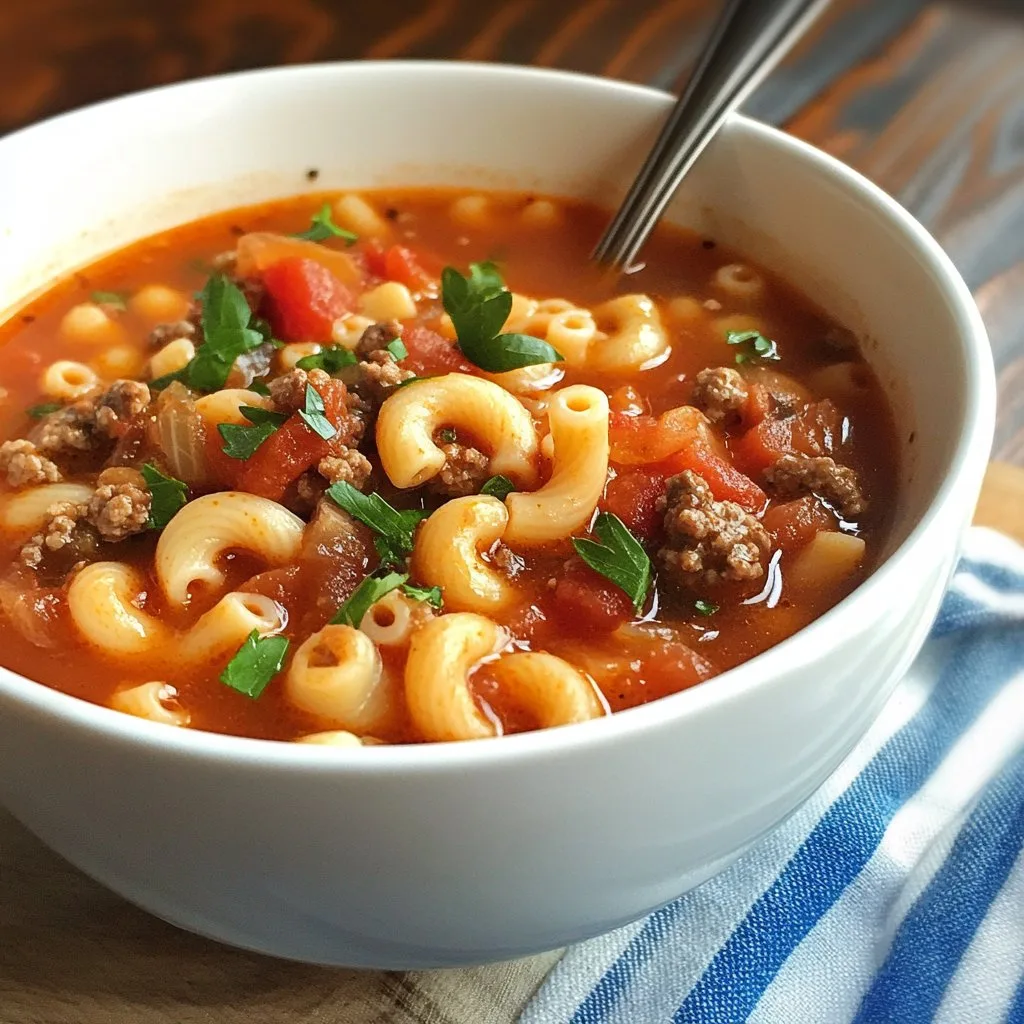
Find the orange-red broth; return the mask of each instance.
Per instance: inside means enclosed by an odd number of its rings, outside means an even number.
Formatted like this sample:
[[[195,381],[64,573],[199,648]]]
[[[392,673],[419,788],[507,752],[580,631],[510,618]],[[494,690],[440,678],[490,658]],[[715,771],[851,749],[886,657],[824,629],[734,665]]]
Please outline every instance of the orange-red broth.
[[[629,638],[589,628],[576,607],[561,607],[548,583],[561,574],[571,551],[568,541],[524,553],[517,581],[529,597],[505,619],[519,647],[549,650],[592,674],[613,712],[639,705],[690,686],[761,653],[810,622],[850,592],[874,567],[891,515],[896,476],[893,420],[877,381],[863,364],[856,400],[814,389],[815,372],[850,356],[824,341],[843,332],[807,299],[763,268],[756,268],[768,282],[762,299],[752,303],[732,298],[712,281],[717,269],[740,258],[711,239],[662,225],[645,248],[641,269],[613,282],[589,268],[587,256],[606,220],[607,212],[588,204],[558,200],[555,223],[522,215],[534,197],[495,194],[486,228],[475,228],[454,220],[449,209],[458,194],[444,190],[393,190],[365,195],[390,220],[395,240],[412,247],[430,269],[488,259],[497,261],[511,290],[539,297],[563,297],[588,307],[624,292],[645,292],[659,301],[671,336],[671,356],[660,365],[624,378],[570,369],[563,382],[596,384],[621,404],[622,385],[633,385],[652,415],[688,403],[693,375],[705,366],[734,365],[735,350],[725,344],[723,318],[754,315],[777,345],[782,360],[771,365],[838,406],[846,439],[836,458],[855,469],[871,506],[853,529],[867,542],[866,557],[858,571],[828,588],[796,590],[784,582],[791,552],[776,560],[783,586],[775,603],[762,598],[769,582],[722,586],[711,595],[683,591],[656,580],[643,622]],[[191,293],[202,287],[212,257],[234,247],[242,233],[259,230],[294,232],[304,229],[325,196],[304,196],[223,213],[147,238],[67,278],[22,310],[2,327],[0,438],[25,437],[31,424],[24,410],[41,401],[39,375],[55,359],[83,359],[82,349],[62,339],[58,327],[63,313],[98,290],[129,294],[154,281]],[[279,677],[254,701],[217,681],[228,657],[182,672],[172,645],[140,663],[122,664],[91,649],[74,634],[60,587],[26,595],[17,618],[36,618],[35,643],[9,622],[0,661],[8,668],[77,697],[105,705],[115,690],[157,678],[173,684],[194,728],[255,737],[293,739],[325,727],[284,702]],[[287,602],[292,651],[324,620],[298,569],[271,572],[243,589],[265,591]],[[219,595],[197,593],[185,613],[164,604],[152,573],[155,538],[151,533],[121,543],[107,556],[134,564],[148,575],[147,608],[179,627],[194,621]],[[503,698],[484,665],[470,681],[475,695],[510,733],[536,725]],[[129,310],[119,316],[130,344],[148,360],[147,335],[152,326]],[[235,588],[265,568],[249,556],[229,555],[225,567]],[[9,573],[24,537],[0,537],[0,568]],[[420,740],[403,716],[378,737],[391,742]],[[669,303],[680,296],[712,303],[694,315],[673,316]],[[719,606],[713,615],[699,614],[694,605],[702,597]],[[399,674],[403,657],[384,653],[387,669]],[[659,625],[675,631],[672,640],[654,631]],[[736,431],[723,434],[727,447],[735,443]]]

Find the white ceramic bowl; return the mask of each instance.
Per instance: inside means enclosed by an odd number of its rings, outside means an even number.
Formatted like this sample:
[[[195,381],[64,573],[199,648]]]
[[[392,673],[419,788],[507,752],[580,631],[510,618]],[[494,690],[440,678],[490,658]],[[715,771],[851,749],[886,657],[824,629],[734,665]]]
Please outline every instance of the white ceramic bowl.
[[[980,486],[993,430],[994,376],[985,333],[968,291],[935,242],[892,200],[841,164],[770,128],[737,117],[708,151],[669,214],[779,270],[860,334],[898,412],[903,467],[898,519],[887,562],[849,598],[795,637],[707,684],[602,721],[489,741],[351,750],[263,742],[167,728],[103,709],[0,670],[0,798],[38,837],[95,878],[162,918],[228,943],[306,961],[398,968],[483,962],[555,947],[626,923],[713,875],[792,811],[825,780],[866,729],[922,643],[943,593]],[[72,113],[0,140],[0,309],[13,305],[57,275],[146,234],[220,208],[303,191],[308,167],[321,170],[315,188],[429,184],[512,187],[617,201],[671,102],[665,94],[614,82],[537,70],[463,64],[363,63],[291,68],[222,77],[144,93]]]

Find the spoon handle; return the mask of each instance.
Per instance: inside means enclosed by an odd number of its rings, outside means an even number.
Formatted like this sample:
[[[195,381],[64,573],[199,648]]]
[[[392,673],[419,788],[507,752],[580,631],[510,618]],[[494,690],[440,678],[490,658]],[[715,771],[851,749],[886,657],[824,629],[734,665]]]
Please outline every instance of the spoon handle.
[[[727,0],[723,11],[713,28],[708,41],[684,91],[671,112],[631,188],[591,256],[596,262],[621,270],[630,265],[688,171],[725,120],[763,80],[827,4],[829,0]]]

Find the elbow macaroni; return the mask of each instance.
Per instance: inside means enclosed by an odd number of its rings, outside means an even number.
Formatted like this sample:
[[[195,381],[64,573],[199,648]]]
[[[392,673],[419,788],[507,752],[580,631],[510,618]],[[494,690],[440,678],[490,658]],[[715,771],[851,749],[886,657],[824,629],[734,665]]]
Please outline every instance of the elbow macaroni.
[[[373,604],[364,615],[358,627],[379,647],[403,647],[408,643],[414,630],[434,614],[432,608],[424,602],[411,599],[397,589],[389,592]]]
[[[411,718],[424,737],[436,741],[484,738],[496,735],[496,726],[477,706],[468,688],[468,675],[481,661],[498,653],[508,642],[508,632],[486,617],[471,613],[454,613],[438,617],[413,634],[405,671],[406,697]]]
[[[174,687],[164,682],[153,681],[117,691],[109,699],[109,706],[113,709],[158,723],[180,727],[187,727],[191,718],[186,710],[176,705],[177,692]]]
[[[67,592],[68,607],[74,624],[84,639],[105,652],[125,656],[135,656],[151,653],[169,638],[171,632],[161,622],[138,607],[139,596],[144,590],[144,583],[138,572],[129,566],[118,562],[97,562],[85,567],[73,577]]]
[[[478,665],[498,654],[508,644],[508,632],[485,617],[470,613],[454,613],[439,617],[414,635],[407,662],[405,679],[407,699],[412,720],[427,739],[436,741],[478,739],[497,735],[497,725],[478,706],[469,689],[468,676]],[[541,726],[545,728],[598,718],[608,711],[593,681],[562,659],[544,652],[503,654],[488,667],[498,686],[507,690],[511,698],[535,716]]]
[[[65,402],[70,402],[82,397],[97,388],[99,384],[99,377],[92,368],[82,363],[68,360],[58,360],[50,365],[43,372],[40,383],[41,390],[48,397]]]
[[[605,302],[594,310],[596,322],[611,321],[612,327],[606,337],[599,339],[588,348],[587,365],[594,369],[610,373],[619,373],[647,368],[666,356],[669,350],[668,338],[657,307],[650,297],[640,294],[629,294]]]
[[[42,526],[47,520],[49,510],[54,504],[67,502],[81,504],[88,503],[93,493],[93,488],[84,484],[63,482],[37,486],[6,498],[0,506],[0,527],[7,531],[31,533]]]
[[[295,653],[285,679],[285,693],[291,703],[337,729],[365,732],[380,724],[390,712],[391,698],[378,649],[366,634],[349,626],[329,624],[307,639]]]
[[[215,429],[218,424],[244,424],[248,422],[240,410],[242,406],[268,409],[274,406],[270,399],[253,391],[237,388],[229,388],[198,398],[195,403],[196,411],[205,423]]]
[[[280,565],[293,560],[298,555],[305,523],[301,519],[276,502],[244,492],[226,491],[200,497],[184,506],[171,520],[162,532],[157,545],[155,563],[157,576],[166,595],[174,604],[183,605],[189,601],[189,587],[198,581],[215,588],[223,583],[225,576],[217,564],[218,557],[230,549],[242,549],[255,553],[271,565]]]
[[[537,544],[565,538],[588,522],[603,492],[606,482],[610,450],[608,421],[609,415],[608,399],[599,389],[584,385],[572,385],[552,395],[548,411],[553,451],[553,467],[550,479],[536,492],[512,492],[506,499],[509,521],[503,538],[510,544]]]
[[[516,590],[508,580],[484,561],[479,554],[502,538],[510,515],[502,502],[492,496],[478,495],[450,500],[423,522],[416,537],[413,559],[413,573],[429,585],[442,587],[446,607],[454,611],[470,611],[494,614],[516,598]]]
[[[384,471],[395,486],[405,488],[421,485],[436,476],[445,464],[445,455],[433,440],[435,433],[444,426],[462,428],[489,445],[491,452],[490,468],[492,473],[509,476],[522,486],[530,486],[536,479],[534,460],[537,450],[537,438],[531,416],[515,397],[493,382],[464,374],[453,373],[421,381],[393,392],[381,406],[376,428],[377,447]]]
[[[254,629],[261,637],[276,633],[285,627],[286,621],[281,608],[268,596],[253,593],[232,592],[223,596],[215,606],[200,617],[182,636],[178,649],[182,657],[187,660],[212,657],[238,649]]]

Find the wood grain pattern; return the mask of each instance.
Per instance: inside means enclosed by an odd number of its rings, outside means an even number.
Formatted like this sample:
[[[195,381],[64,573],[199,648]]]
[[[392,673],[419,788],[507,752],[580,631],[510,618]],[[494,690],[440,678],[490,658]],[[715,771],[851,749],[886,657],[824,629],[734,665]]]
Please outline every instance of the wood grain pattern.
[[[1018,466],[995,464],[990,469],[976,520],[1024,538],[1024,437],[1024,10],[1019,0],[837,0],[815,31],[752,99],[747,109],[842,157],[896,196],[936,233],[972,286],[988,326],[1000,377],[996,455]],[[389,0],[377,3],[333,0],[10,0],[0,3],[0,133],[81,104],[144,87],[245,67],[330,59],[417,57],[507,61],[587,71],[670,88],[679,87],[715,12],[715,0]],[[79,874],[0,811],[0,1024],[288,1024],[300,1021],[393,1024],[510,1021],[554,959],[549,956],[473,972],[368,975],[289,964],[226,949],[176,930],[136,910]]]

